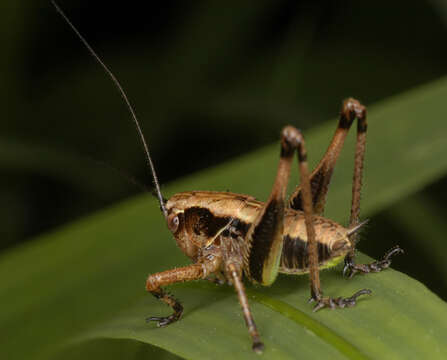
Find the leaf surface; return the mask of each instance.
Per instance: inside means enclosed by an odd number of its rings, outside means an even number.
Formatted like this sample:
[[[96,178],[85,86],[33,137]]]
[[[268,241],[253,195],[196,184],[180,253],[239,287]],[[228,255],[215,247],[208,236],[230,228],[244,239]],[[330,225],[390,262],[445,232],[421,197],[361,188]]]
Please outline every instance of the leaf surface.
[[[183,320],[161,330],[143,321],[146,316],[169,314],[170,310],[143,292],[146,275],[189,263],[177,248],[164,223],[155,200],[142,196],[70,225],[2,255],[0,259],[0,300],[3,310],[0,314],[0,348],[7,359],[83,358],[92,357],[122,358],[179,357],[188,358],[259,358],[250,351],[250,343],[236,297],[231,288],[200,282],[176,285],[169,288],[185,305]],[[335,311],[323,310],[313,314],[308,300],[308,277],[281,276],[270,288],[248,287],[254,317],[266,346],[264,358],[345,358],[354,359],[377,358],[442,358],[446,355],[447,305],[420,283],[397,271],[389,270],[382,273],[356,277],[350,281],[342,279],[339,271],[325,271],[321,280],[326,296],[348,296],[362,288],[372,288],[373,295],[361,299],[355,308]],[[363,195],[363,216],[377,212],[412,193],[444,174],[447,168],[447,121],[447,109],[444,104],[447,94],[447,80],[443,79],[370,108],[365,191]],[[278,158],[278,145],[274,145],[169,185],[165,190],[166,197],[181,190],[228,190],[252,194],[263,200],[267,198],[273,180]],[[330,192],[327,216],[344,223],[348,217],[352,163],[352,135],[340,163]],[[305,134],[311,163],[315,164],[324,151],[335,126],[335,120]],[[394,244],[387,238],[388,248]]]

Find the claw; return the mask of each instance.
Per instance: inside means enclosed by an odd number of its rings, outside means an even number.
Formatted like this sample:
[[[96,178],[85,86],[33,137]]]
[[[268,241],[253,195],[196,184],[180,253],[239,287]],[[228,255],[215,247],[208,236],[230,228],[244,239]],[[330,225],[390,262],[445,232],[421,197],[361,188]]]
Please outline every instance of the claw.
[[[262,353],[264,349],[264,344],[260,341],[255,341],[252,346],[252,350],[258,354],[262,354]]]
[[[390,260],[391,257],[398,254],[403,254],[405,253],[403,249],[401,249],[398,245],[394,247],[387,252],[384,257],[384,260]]]
[[[148,323],[152,321],[158,322],[157,323],[157,327],[164,327],[178,320],[179,317],[172,315],[171,316],[165,317],[150,317],[146,318],[146,322]]]
[[[363,295],[369,295],[373,292],[369,289],[363,289],[358,291],[349,298],[347,299],[350,299],[354,301],[360,296]]]
[[[315,312],[326,306],[323,302],[320,302],[316,304],[313,309],[313,312]]]
[[[345,261],[345,264],[343,270],[342,276],[350,278],[351,276],[352,271],[352,267],[355,265],[353,263],[350,259],[349,261]]]

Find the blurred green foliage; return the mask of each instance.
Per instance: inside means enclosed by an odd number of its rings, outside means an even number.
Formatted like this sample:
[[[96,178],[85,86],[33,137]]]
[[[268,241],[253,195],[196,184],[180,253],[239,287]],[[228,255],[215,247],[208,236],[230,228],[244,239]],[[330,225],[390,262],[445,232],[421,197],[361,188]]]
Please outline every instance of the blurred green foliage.
[[[343,98],[354,95],[368,105],[422,83],[436,79],[446,73],[447,63],[445,8],[442,1],[360,3],[356,1],[269,1],[216,3],[171,1],[123,4],[64,0],[60,4],[122,82],[140,117],[163,183],[277,140],[280,127],[290,122],[304,130],[336,115]],[[126,179],[127,173],[150,185],[140,145],[123,103],[109,80],[47,1],[21,2],[6,0],[2,2],[2,79],[0,87],[3,111],[0,142],[1,195],[0,214],[3,220],[0,247],[6,247],[118,200],[139,190]]]
[[[126,4],[120,3],[59,0],[60,4],[122,82],[139,115],[161,179],[164,183],[275,141],[282,126],[291,122],[305,131],[335,117],[343,98],[354,96],[373,109],[377,102],[394,102],[390,97],[443,77],[447,71],[447,7],[443,0],[374,2],[320,0],[316,1],[196,2],[167,1]],[[2,262],[6,265],[19,243],[29,240],[39,247],[35,236],[135,193],[137,189],[128,179],[133,176],[150,185],[142,150],[123,103],[113,86],[47,1],[24,2],[3,0],[0,13],[2,46],[0,88],[3,113],[0,129],[0,205]],[[447,253],[444,218],[447,197],[444,161],[447,148],[444,139],[443,99],[434,97],[436,102],[410,121],[412,103],[396,109],[388,120],[391,128],[375,128],[374,117],[380,118],[380,112],[370,119],[364,215],[373,216],[359,249],[377,259],[390,244],[399,243],[408,253],[393,266],[422,282],[442,298],[447,298],[446,266],[443,254]],[[343,222],[348,217],[349,189],[352,169],[339,166],[333,186],[343,191],[330,194],[327,216]],[[399,173],[400,167],[413,167],[406,175],[419,181],[402,181],[407,187],[389,186],[388,179]],[[225,176],[223,190],[240,191],[239,178]],[[420,168],[432,151],[437,155],[429,165],[434,168],[425,178]],[[216,189],[216,181],[200,185],[196,177],[187,189]],[[308,153],[315,163],[326,146],[327,139]],[[371,163],[384,148],[389,155],[383,157],[383,169]],[[270,189],[260,185],[257,197],[264,199]],[[28,259],[30,264],[45,264],[45,257]],[[28,301],[39,303],[39,294],[32,293]],[[418,136],[431,140],[418,147]],[[264,176],[274,177],[274,166]],[[429,90],[419,101],[433,95]],[[257,187],[251,180],[248,192]],[[352,148],[343,155],[351,158]],[[370,189],[389,189],[378,193]],[[16,272],[18,264],[10,262]],[[69,247],[59,251],[70,253]],[[23,269],[23,277],[30,275]]]

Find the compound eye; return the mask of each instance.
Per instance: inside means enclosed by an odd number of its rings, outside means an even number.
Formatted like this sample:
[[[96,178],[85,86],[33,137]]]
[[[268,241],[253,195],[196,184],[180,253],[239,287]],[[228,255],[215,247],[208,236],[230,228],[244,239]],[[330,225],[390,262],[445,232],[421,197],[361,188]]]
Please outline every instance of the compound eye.
[[[178,216],[175,214],[170,214],[168,217],[167,221],[169,230],[173,233],[175,233],[177,230],[180,222]]]

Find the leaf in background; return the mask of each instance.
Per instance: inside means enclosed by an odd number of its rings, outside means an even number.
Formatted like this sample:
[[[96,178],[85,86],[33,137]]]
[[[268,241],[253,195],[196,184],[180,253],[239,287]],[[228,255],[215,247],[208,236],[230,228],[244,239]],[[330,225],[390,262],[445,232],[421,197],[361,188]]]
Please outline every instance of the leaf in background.
[[[99,354],[109,338],[112,346],[118,346],[111,339],[126,339],[123,343],[138,355],[138,345],[129,345],[129,340],[151,344],[187,358],[223,358],[231,354],[254,358],[236,297],[229,287],[217,288],[208,284],[194,283],[173,286],[172,290],[185,304],[185,316],[181,321],[164,329],[157,329],[143,322],[146,315],[166,314],[169,310],[144,293],[144,281],[147,274],[181,265],[187,262],[175,245],[163,222],[155,201],[142,197],[71,225],[29,244],[4,254],[0,260],[0,301],[2,305],[0,346],[4,358],[13,359],[35,358],[45,359],[52,355],[66,356],[67,352],[76,357],[73,344],[80,339],[93,339],[88,344],[78,343],[79,349]],[[374,292],[372,297],[363,298],[355,309],[313,312],[306,302],[308,295],[307,277],[282,277],[270,288],[250,288],[249,292],[255,318],[267,347],[265,356],[281,358],[311,357],[324,358],[379,358],[441,358],[447,351],[445,341],[447,309],[445,303],[419,283],[398,272],[390,270],[379,274],[358,277],[347,282],[335,270],[323,273],[323,289],[327,295],[346,296],[361,288],[371,288]],[[363,204],[364,214],[376,212],[415,191],[443,174],[447,168],[446,145],[447,110],[443,103],[447,95],[447,80],[443,79],[370,109],[370,132],[367,154],[367,185]],[[207,189],[246,192],[265,199],[270,189],[278,159],[278,146],[274,145],[167,187],[166,196],[181,190]],[[350,195],[350,185],[347,179],[335,178],[329,198],[328,216],[340,219],[346,218]],[[315,163],[322,154],[335,127],[335,120],[306,134],[310,158]],[[338,165],[338,172],[351,174],[348,164],[352,164],[352,155],[348,149]],[[143,350],[142,357],[157,350]]]
[[[447,252],[447,244],[445,240],[445,235],[447,232],[447,228],[443,211],[427,194],[416,194],[392,206],[387,212],[390,221],[404,231],[407,242],[411,248],[406,259],[408,270],[423,267],[422,271],[418,269],[418,279],[435,290],[439,294],[445,298],[447,286],[447,268],[445,260],[445,255]]]

